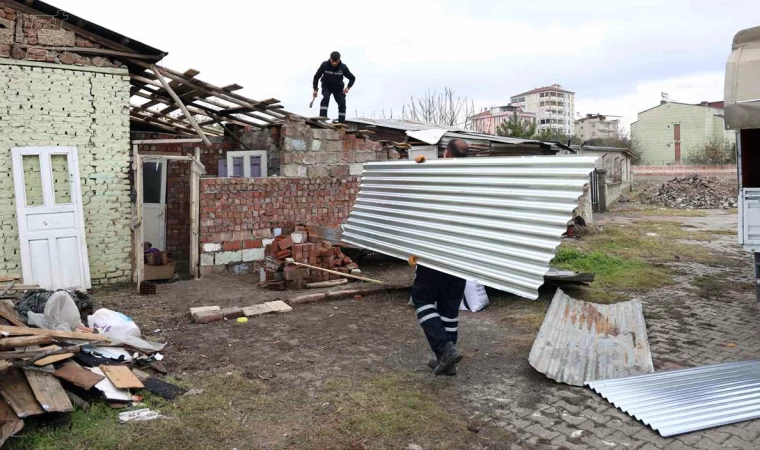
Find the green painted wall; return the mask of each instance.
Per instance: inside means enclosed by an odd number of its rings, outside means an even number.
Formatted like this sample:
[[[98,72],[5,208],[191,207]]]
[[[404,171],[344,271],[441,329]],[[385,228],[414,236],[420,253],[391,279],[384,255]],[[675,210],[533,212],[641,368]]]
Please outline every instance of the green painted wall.
[[[667,103],[638,114],[638,121],[631,125],[631,137],[642,149],[641,164],[650,165],[671,164],[675,162],[675,151],[674,124],[681,124],[681,159],[685,158],[689,151],[705,142],[709,137],[720,138],[735,142],[735,134],[724,130],[724,121],[722,117],[723,110],[701,106],[672,103]]]
[[[93,285],[130,281],[131,277],[130,247],[131,239],[131,211],[129,175],[130,167],[129,122],[129,79],[125,74],[101,73],[64,66],[36,67],[0,64],[0,274],[21,274],[11,155],[11,147],[42,146],[77,146],[78,152],[81,190],[91,276]],[[28,177],[27,194],[32,202],[42,203],[39,159],[24,158],[24,170]],[[67,183],[68,173],[65,157],[53,157],[52,168],[56,198],[60,201],[68,200],[70,194]]]

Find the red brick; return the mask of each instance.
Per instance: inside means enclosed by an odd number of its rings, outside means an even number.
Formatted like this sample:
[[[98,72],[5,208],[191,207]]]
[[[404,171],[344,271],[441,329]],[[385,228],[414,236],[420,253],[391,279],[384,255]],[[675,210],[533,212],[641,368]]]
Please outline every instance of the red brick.
[[[223,250],[226,251],[234,251],[241,250],[242,246],[241,245],[241,241],[226,241],[224,242],[223,243]]]
[[[224,317],[221,311],[208,311],[204,312],[199,312],[194,315],[194,322],[196,323],[203,324],[215,322],[223,320]]]
[[[285,302],[291,305],[299,305],[317,302],[325,300],[328,296],[324,293],[318,293],[316,294],[312,294],[291,298]]]
[[[293,241],[291,237],[289,236],[284,236],[279,243],[279,247],[282,249],[288,249],[293,246]]]
[[[263,244],[261,239],[258,239],[254,240],[245,240],[244,243],[243,248],[247,249],[262,248]]]

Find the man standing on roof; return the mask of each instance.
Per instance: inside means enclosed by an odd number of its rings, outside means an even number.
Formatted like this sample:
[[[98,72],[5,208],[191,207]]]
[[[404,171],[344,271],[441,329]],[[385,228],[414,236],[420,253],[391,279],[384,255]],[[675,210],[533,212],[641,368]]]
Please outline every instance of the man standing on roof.
[[[341,60],[341,56],[339,52],[335,51],[330,54],[330,59],[322,63],[313,78],[313,98],[316,98],[318,94],[318,81],[322,78],[322,93],[323,97],[320,104],[320,117],[327,117],[329,104],[331,95],[335,98],[339,109],[339,123],[345,123],[346,105],[345,96],[354,84],[355,77]],[[343,80],[344,76],[349,80],[348,86],[344,88]]]
[[[411,291],[411,295],[417,318],[425,334],[434,355],[428,362],[428,366],[432,369],[436,375],[456,375],[456,365],[462,358],[455,346],[458,338],[458,319],[459,307],[463,298],[466,282],[462,279],[418,264],[416,268],[416,275]],[[468,156],[469,148],[466,142],[460,139],[453,139],[448,143],[444,156],[446,158],[460,158]],[[450,186],[455,190],[457,186]]]

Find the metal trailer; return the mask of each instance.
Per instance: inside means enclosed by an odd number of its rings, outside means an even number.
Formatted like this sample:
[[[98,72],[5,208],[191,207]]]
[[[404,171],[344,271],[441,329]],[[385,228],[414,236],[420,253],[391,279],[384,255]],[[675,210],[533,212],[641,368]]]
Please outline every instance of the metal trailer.
[[[756,291],[758,302],[760,302],[760,26],[740,31],[734,36],[732,52],[728,59],[726,67],[724,110],[726,129],[737,130],[737,161],[739,192],[739,208],[738,237],[740,245],[747,251],[754,253],[754,261],[756,277]]]

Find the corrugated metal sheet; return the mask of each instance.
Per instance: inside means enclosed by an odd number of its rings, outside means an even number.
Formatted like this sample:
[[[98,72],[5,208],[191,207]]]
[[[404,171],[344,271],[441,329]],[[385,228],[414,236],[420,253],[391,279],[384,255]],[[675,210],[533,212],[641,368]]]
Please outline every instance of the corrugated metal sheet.
[[[586,384],[618,408],[657,431],[664,437],[760,418],[760,359],[742,362],[730,363],[663,372],[626,378],[590,382]]]
[[[419,165],[409,160],[365,163],[358,197],[344,226],[343,241],[403,259],[415,255],[419,264],[525,297],[535,299],[563,233],[596,161],[594,156],[539,156],[447,159],[431,160]]]
[[[573,299],[558,288],[529,356],[529,362],[537,370],[555,381],[582,387],[586,381],[613,378],[648,373],[654,371],[641,303],[637,300],[608,305],[589,303]]]

